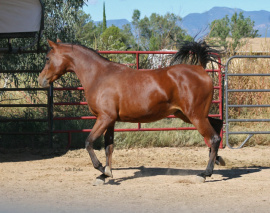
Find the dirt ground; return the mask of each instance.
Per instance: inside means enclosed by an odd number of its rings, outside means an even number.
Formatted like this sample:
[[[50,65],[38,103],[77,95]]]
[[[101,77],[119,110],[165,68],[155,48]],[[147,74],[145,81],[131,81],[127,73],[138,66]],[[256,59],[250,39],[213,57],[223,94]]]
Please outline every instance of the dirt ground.
[[[107,179],[104,185],[96,186],[91,185],[100,173],[93,168],[88,153],[83,149],[70,151],[58,157],[42,153],[25,152],[19,153],[10,153],[0,152],[0,212],[10,213],[25,212],[138,212],[258,212],[270,212],[270,147],[258,147],[231,150],[227,148],[220,150],[219,154],[226,160],[226,167],[215,166],[214,175],[203,183],[196,182],[195,176],[205,169],[207,162],[208,148],[155,148],[143,149],[115,150],[113,158],[113,178]],[[105,154],[103,150],[96,152],[101,161],[105,162]]]

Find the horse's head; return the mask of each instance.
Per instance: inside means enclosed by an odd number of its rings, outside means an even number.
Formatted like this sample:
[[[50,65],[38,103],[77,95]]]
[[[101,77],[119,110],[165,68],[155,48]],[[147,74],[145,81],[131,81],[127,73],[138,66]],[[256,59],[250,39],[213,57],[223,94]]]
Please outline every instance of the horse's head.
[[[51,49],[46,56],[46,63],[44,68],[40,74],[38,78],[39,85],[42,87],[46,88],[50,86],[50,84],[59,78],[68,71],[69,61],[66,55],[63,54],[63,49],[60,43],[59,45],[60,40],[57,40],[57,43],[51,42],[53,41],[48,40],[48,43],[51,48]]]

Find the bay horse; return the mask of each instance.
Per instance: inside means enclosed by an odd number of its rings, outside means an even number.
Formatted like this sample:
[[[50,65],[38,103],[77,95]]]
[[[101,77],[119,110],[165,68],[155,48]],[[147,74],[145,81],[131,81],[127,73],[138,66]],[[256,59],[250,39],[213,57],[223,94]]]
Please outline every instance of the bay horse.
[[[112,177],[112,158],[114,139],[114,127],[116,121],[123,122],[145,123],[152,122],[165,118],[172,114],[186,122],[194,125],[210,146],[210,150],[209,161],[205,171],[198,175],[203,181],[213,174],[214,165],[217,159],[217,154],[221,139],[219,135],[223,124],[222,120],[210,118],[208,115],[210,106],[213,98],[213,84],[211,79],[205,70],[207,63],[216,59],[217,55],[211,52],[218,52],[211,48],[204,42],[185,42],[180,50],[175,55],[171,62],[171,66],[148,71],[139,71],[118,63],[112,62],[100,55],[92,49],[80,45],[63,43],[59,40],[55,43],[49,40],[48,43],[51,48],[46,57],[46,63],[44,68],[38,78],[39,85],[45,88],[64,74],[69,71],[75,72],[83,87],[90,112],[97,117],[96,122],[85,142],[86,150],[88,151],[94,167],[107,177]],[[93,142],[104,133],[105,142],[106,166],[102,165],[94,153]]]

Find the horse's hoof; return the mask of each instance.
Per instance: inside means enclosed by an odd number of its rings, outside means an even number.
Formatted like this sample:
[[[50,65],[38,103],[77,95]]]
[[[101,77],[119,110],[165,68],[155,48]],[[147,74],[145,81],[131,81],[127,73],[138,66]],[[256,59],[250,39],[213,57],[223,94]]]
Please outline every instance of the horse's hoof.
[[[219,158],[219,162],[221,166],[225,166],[226,164],[224,160],[220,155]]]
[[[197,175],[195,179],[196,182],[199,183],[204,183],[206,179],[206,178],[200,175]]]
[[[104,175],[99,175],[101,176],[97,177],[93,183],[93,186],[97,186],[102,185],[105,183],[105,179]]]
[[[106,166],[104,172],[105,175],[109,177],[113,177],[111,170],[109,166]]]

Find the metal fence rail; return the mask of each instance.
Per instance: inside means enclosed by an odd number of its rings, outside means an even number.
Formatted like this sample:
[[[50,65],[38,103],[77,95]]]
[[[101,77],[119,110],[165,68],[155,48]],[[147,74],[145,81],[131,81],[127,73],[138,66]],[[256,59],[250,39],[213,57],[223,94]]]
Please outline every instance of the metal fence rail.
[[[52,146],[52,116],[53,118],[52,111],[52,87],[48,89],[38,88],[1,88],[0,91],[6,92],[17,91],[47,91],[47,95],[48,99],[46,104],[32,104],[34,103],[28,104],[0,104],[0,107],[9,108],[11,107],[18,108],[24,107],[29,108],[27,107],[34,108],[38,108],[42,107],[47,108],[47,118],[43,119],[37,118],[32,119],[16,118],[12,118],[0,117],[0,122],[42,122],[47,123],[47,130],[39,132],[38,131],[20,132],[21,131],[15,132],[6,132],[0,131],[0,135],[47,135],[51,148]],[[33,70],[0,70],[0,73],[37,73],[41,71]]]
[[[229,104],[228,101],[228,97],[229,93],[234,92],[242,92],[246,93],[261,92],[270,92],[270,89],[228,89],[229,85],[229,77],[234,76],[253,76],[251,77],[257,76],[270,77],[270,74],[266,74],[258,73],[259,74],[249,73],[245,74],[241,73],[229,73],[229,66],[230,62],[234,59],[256,58],[259,58],[270,59],[270,56],[255,56],[253,55],[249,56],[244,55],[240,56],[234,56],[228,59],[226,63],[225,72],[225,85],[226,107],[226,111],[225,115],[226,119],[226,144],[229,148],[233,149],[238,149],[242,148],[249,139],[255,134],[270,134],[270,131],[237,131],[239,132],[234,131],[230,131],[229,127],[229,123],[232,122],[270,122],[270,119],[230,119],[229,116],[229,108],[251,108],[266,107],[270,107],[270,105],[265,104],[259,105],[245,105]],[[232,147],[229,143],[229,135],[232,134],[248,134],[247,138],[242,143],[241,145],[235,148]]]

